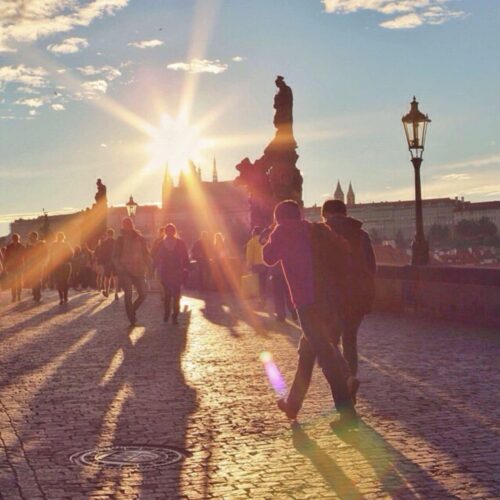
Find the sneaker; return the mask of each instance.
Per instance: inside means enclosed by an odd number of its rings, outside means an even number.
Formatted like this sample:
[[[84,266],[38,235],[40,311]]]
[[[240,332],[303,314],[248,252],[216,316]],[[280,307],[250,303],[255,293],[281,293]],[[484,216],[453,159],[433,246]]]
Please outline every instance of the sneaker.
[[[292,420],[296,420],[297,418],[297,412],[291,409],[288,404],[287,400],[283,398],[282,398],[277,401],[277,405],[280,410],[286,415],[288,419]]]
[[[330,423],[331,429],[335,432],[339,432],[339,433],[352,431],[358,429],[358,418],[357,414],[354,409],[353,410],[345,411],[340,413],[340,418]]]
[[[358,379],[354,376],[350,376],[347,380],[347,387],[352,400],[354,405],[355,405],[357,400],[356,398],[358,389],[359,389],[360,383]]]
[[[107,298],[109,297],[109,293],[105,290],[102,291],[103,296]]]

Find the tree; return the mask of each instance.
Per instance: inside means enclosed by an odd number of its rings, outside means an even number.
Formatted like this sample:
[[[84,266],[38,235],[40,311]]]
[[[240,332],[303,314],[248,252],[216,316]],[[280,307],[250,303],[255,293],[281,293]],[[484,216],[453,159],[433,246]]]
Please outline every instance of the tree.
[[[450,243],[451,236],[449,227],[444,225],[437,224],[433,224],[430,228],[428,234],[428,240],[430,244],[434,247],[442,245],[446,245]]]

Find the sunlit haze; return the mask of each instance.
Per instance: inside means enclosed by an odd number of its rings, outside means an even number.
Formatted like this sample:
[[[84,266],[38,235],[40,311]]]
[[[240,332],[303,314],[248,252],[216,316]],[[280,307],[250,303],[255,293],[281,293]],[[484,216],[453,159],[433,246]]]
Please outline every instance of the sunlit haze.
[[[258,159],[274,134],[273,113],[274,79],[282,73],[294,94],[294,127],[299,157],[297,164],[304,176],[304,204],[320,203],[332,193],[338,178],[346,189],[351,180],[359,202],[408,199],[413,197],[413,174],[400,120],[414,94],[431,120],[422,170],[423,197],[462,196],[474,201],[500,198],[498,129],[500,69],[498,62],[500,4],[489,0],[409,1],[396,10],[389,2],[348,1],[170,0],[162,2],[116,0],[68,3],[68,16],[61,16],[57,1],[50,0],[42,10],[28,4],[16,14],[16,8],[0,14],[0,236],[14,218],[76,211],[92,204],[96,178],[105,180],[110,205],[124,205],[131,193],[139,203],[159,201],[164,167],[168,164],[175,181],[190,158],[201,168],[203,179],[210,179],[213,157],[217,160],[219,178],[226,181],[237,176],[234,167],[245,157]]]

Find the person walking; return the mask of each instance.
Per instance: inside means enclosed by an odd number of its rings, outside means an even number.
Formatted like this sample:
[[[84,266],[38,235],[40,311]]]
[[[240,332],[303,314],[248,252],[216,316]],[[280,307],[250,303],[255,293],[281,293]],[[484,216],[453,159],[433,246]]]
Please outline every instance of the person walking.
[[[71,282],[72,286],[75,291],[80,291],[82,284],[82,268],[84,256],[79,245],[76,245],[74,248],[72,263]]]
[[[183,240],[178,237],[176,227],[171,223],[166,225],[165,230],[165,237],[158,246],[155,255],[154,264],[164,291],[164,321],[168,322],[173,309],[172,320],[172,324],[178,324],[178,317],[180,309],[180,305],[181,287],[185,282],[189,268],[189,257],[187,247]]]
[[[33,298],[35,302],[39,303],[41,299],[42,284],[45,277],[48,258],[48,252],[47,247],[44,241],[39,240],[38,232],[34,231],[29,234],[28,243],[26,247],[25,258],[25,285],[30,286],[32,291]]]
[[[93,272],[92,268],[93,262],[93,252],[89,247],[87,243],[83,243],[81,247],[80,258],[80,279],[83,292],[92,289],[93,281]]]
[[[273,266],[280,262],[291,293],[292,300],[296,308],[303,333],[299,347],[299,362],[302,357],[313,363],[316,358],[330,387],[335,406],[340,415],[338,423],[342,428],[351,429],[357,427],[357,416],[348,386],[350,374],[348,365],[339,350],[331,341],[331,326],[336,308],[341,307],[337,292],[343,283],[343,271],[347,262],[349,249],[347,242],[333,232],[323,223],[310,223],[302,219],[299,205],[294,201],[288,200],[280,203],[274,208],[275,225],[263,250],[263,260],[266,265]],[[293,396],[301,391],[292,386],[289,397],[278,401],[278,407],[291,419],[296,419],[300,406]],[[294,383],[295,387],[302,384],[303,374],[297,372]]]
[[[298,318],[296,310],[291,301],[290,294],[282,268],[281,263],[278,263],[270,268],[269,273],[271,278],[271,282],[273,295],[273,299],[276,317],[276,321],[281,323],[285,322],[287,310],[288,310],[293,321],[297,321]]]
[[[70,245],[65,240],[65,234],[62,232],[58,232],[55,241],[51,246],[50,251],[50,269],[53,270],[53,277],[59,296],[60,301],[59,304],[61,305],[68,302],[68,296],[69,282],[71,274],[71,262],[73,258],[73,251]]]
[[[131,218],[127,217],[122,220],[122,227],[121,234],[117,239],[114,245],[113,254],[113,263],[119,278],[120,285],[124,292],[125,304],[125,310],[131,326],[136,325],[136,317],[137,311],[146,298],[146,287],[145,276],[147,271],[151,264],[151,260],[146,241],[140,233],[135,228]],[[135,287],[138,297],[133,302],[133,288]]]
[[[259,297],[261,305],[264,306],[266,302],[267,285],[268,275],[268,270],[263,260],[262,251],[263,243],[261,239],[262,227],[255,227],[252,231],[252,235],[246,246],[246,263],[247,267],[250,271],[258,276],[259,288]]]
[[[11,238],[11,243],[6,248],[4,255],[4,265],[7,275],[7,279],[11,289],[12,302],[20,301],[21,299],[25,253],[25,248],[20,241],[20,234],[14,233]]]
[[[116,277],[116,273],[113,262],[113,251],[115,243],[114,237],[115,233],[113,229],[109,228],[106,233],[106,238],[101,241],[100,248],[100,258],[102,263],[104,276],[102,293],[107,299],[112,285],[115,292],[115,300],[118,300],[118,285]]]
[[[204,290],[208,288],[211,276],[210,273],[210,243],[207,231],[202,231],[200,234],[200,238],[194,242],[191,252],[191,255],[194,261],[196,261],[196,265],[198,277],[198,282],[199,290]]]
[[[326,200],[322,208],[322,216],[328,226],[338,234],[348,241],[351,252],[348,270],[348,282],[349,306],[340,311],[339,320],[333,330],[333,341],[338,345],[341,338],[343,354],[350,367],[351,374],[356,377],[358,370],[357,334],[364,315],[371,311],[375,294],[375,281],[376,265],[375,256],[369,235],[362,228],[362,222],[347,215],[347,209],[345,203],[339,200]]]

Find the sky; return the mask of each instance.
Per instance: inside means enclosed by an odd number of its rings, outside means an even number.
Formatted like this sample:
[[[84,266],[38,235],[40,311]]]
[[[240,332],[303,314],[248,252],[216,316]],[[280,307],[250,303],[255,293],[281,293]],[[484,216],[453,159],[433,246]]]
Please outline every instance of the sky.
[[[0,0],[0,235],[8,233],[8,222],[15,218],[76,211],[92,204],[98,176],[107,185],[109,204],[121,205],[132,195],[139,204],[159,202],[165,162],[176,176],[189,155],[201,166],[204,179],[210,180],[215,156],[220,180],[233,179],[237,173],[234,167],[244,158],[258,159],[274,135],[273,114],[276,75],[283,75],[294,92],[294,126],[307,206],[331,196],[339,179],[345,191],[351,181],[359,202],[413,199],[413,172],[401,122],[414,94],[430,120],[422,171],[423,197],[462,196],[473,201],[500,199],[500,56],[500,1],[494,0],[7,0]]]

